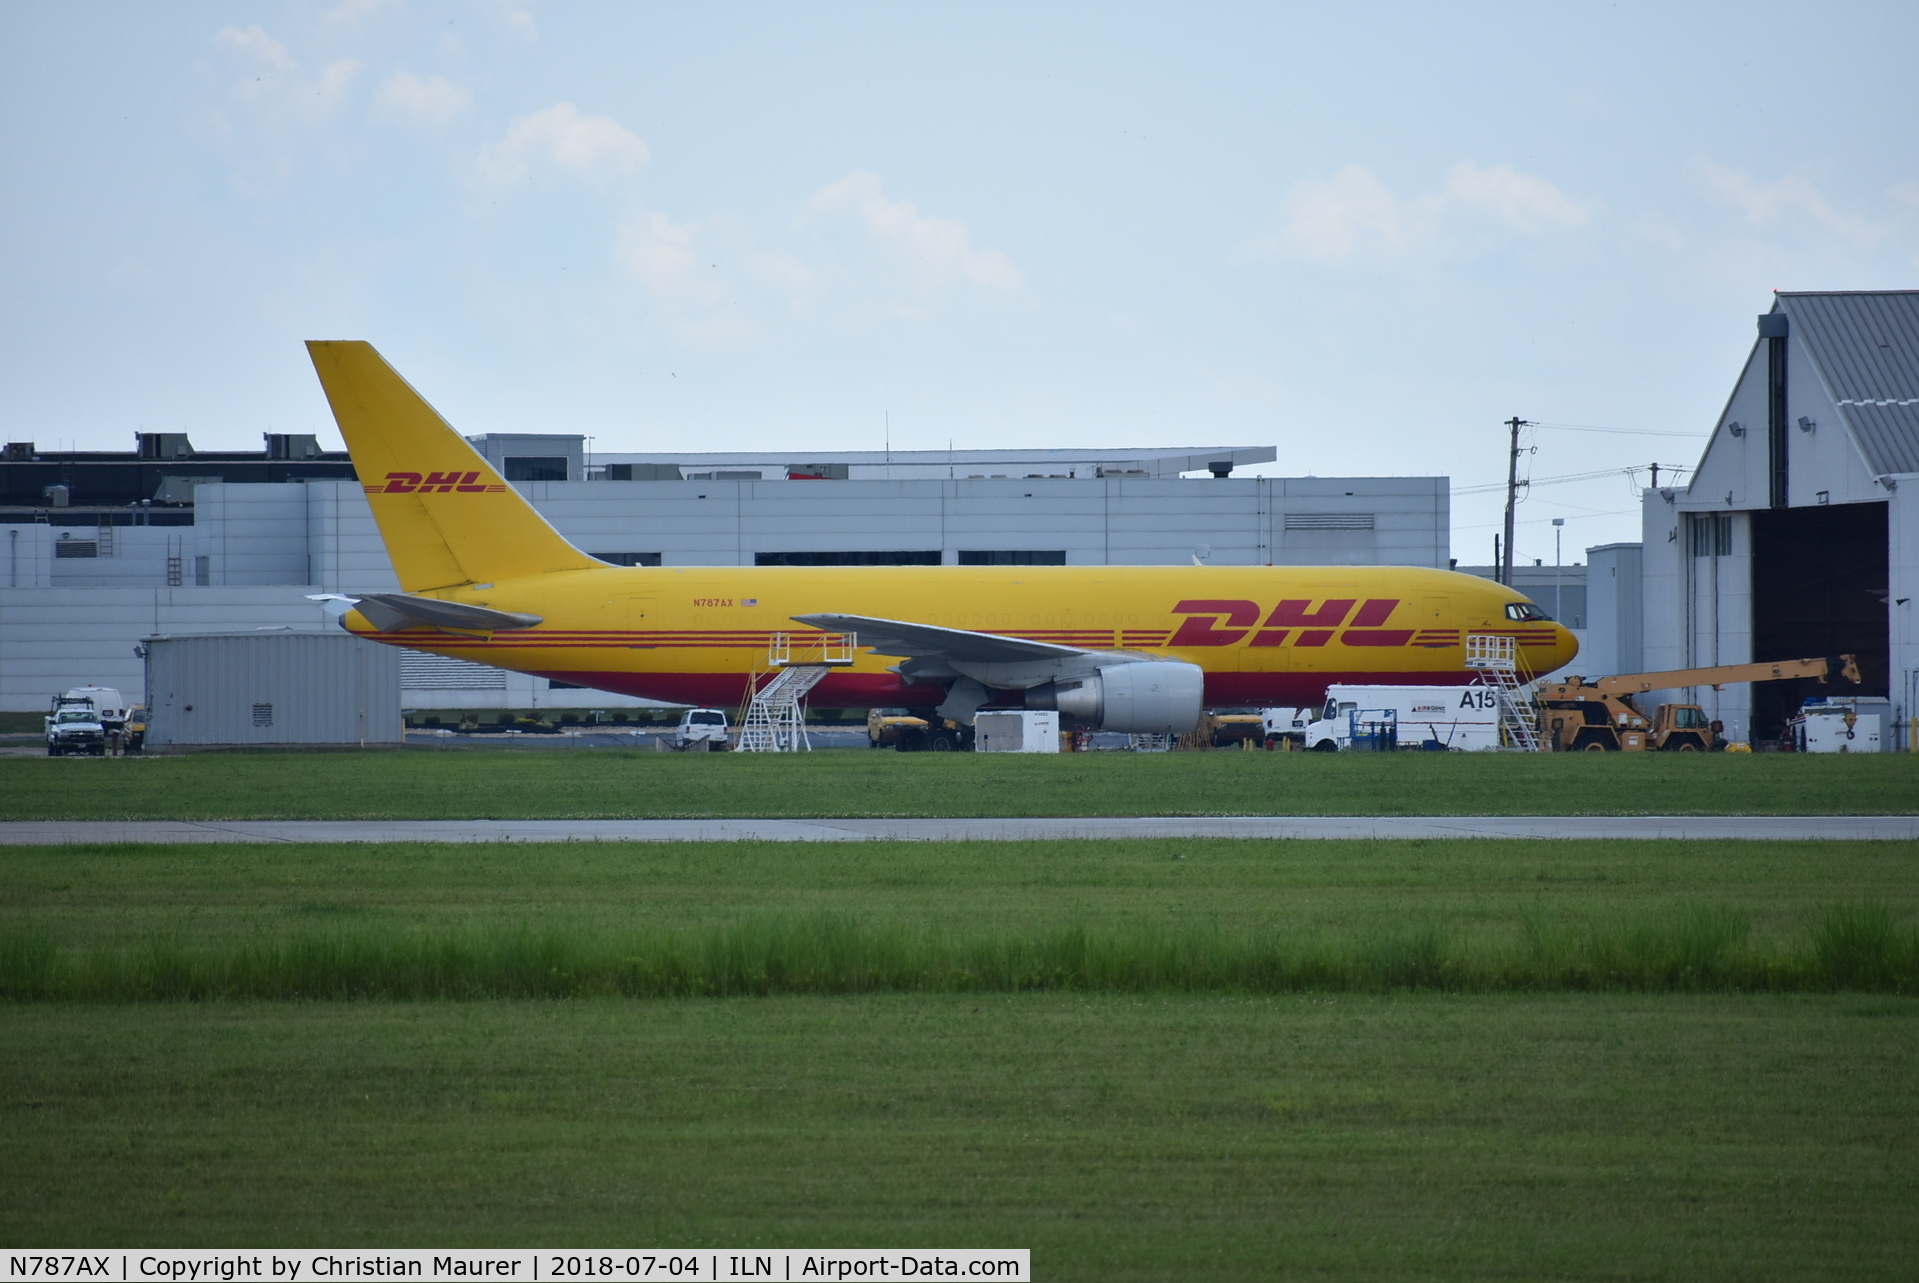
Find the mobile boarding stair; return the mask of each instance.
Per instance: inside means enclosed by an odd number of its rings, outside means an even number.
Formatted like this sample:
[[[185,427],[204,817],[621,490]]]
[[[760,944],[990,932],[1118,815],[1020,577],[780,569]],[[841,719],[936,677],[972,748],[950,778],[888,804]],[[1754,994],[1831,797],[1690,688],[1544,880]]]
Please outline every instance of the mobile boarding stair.
[[[1534,719],[1530,690],[1532,681],[1520,681],[1518,653],[1515,638],[1510,635],[1469,634],[1466,638],[1466,667],[1474,671],[1484,685],[1495,692],[1501,729],[1509,746],[1520,751],[1539,752],[1542,748]]]
[[[740,728],[734,752],[780,752],[811,751],[805,725],[804,699],[833,668],[851,666],[857,646],[856,633],[801,633],[797,640],[790,633],[776,632],[770,635],[765,667],[754,667],[738,722]]]

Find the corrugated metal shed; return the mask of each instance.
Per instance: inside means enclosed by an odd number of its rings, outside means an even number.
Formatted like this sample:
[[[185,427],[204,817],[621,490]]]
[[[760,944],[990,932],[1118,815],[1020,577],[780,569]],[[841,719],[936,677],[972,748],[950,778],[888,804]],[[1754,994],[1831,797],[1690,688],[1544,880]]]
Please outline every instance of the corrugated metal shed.
[[[1876,475],[1919,472],[1919,291],[1780,293],[1776,305],[1789,316],[1792,331],[1806,348],[1864,458]]]
[[[155,636],[144,639],[149,726],[145,743],[154,748],[190,745],[290,745],[403,743],[399,650],[342,634],[260,631],[243,633]]]

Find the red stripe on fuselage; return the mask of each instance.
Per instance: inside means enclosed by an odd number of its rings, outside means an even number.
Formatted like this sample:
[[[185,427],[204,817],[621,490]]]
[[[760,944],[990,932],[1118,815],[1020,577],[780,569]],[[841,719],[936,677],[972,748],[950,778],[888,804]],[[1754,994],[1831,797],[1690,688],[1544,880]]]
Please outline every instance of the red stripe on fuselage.
[[[1205,676],[1204,697],[1207,706],[1310,707],[1323,703],[1328,684],[1453,686],[1470,684],[1476,676],[1469,672],[1408,673],[1355,671],[1315,673],[1210,673]],[[745,673],[619,673],[572,670],[528,670],[534,675],[586,687],[672,703],[729,706],[738,704],[746,692]],[[834,672],[827,675],[807,698],[809,706],[845,708],[892,707],[927,708],[941,703],[946,693],[938,685],[908,685],[891,673]]]

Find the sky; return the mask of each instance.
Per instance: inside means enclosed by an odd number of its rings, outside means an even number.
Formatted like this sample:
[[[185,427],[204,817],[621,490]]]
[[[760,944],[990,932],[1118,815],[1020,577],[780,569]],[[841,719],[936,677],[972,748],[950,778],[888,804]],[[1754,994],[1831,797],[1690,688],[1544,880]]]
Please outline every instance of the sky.
[[[1453,556],[1487,563],[1500,519],[1508,417],[1526,418],[1517,556],[1576,563],[1590,545],[1635,538],[1646,464],[1694,464],[1776,290],[1919,288],[1919,7],[1908,3],[1465,5],[517,3],[513,0],[322,0],[318,3],[13,5],[0,10],[0,430],[46,448],[130,449],[134,431],[187,431],[198,448],[259,449],[262,431],[336,433],[301,344],[307,338],[369,339],[460,431],[579,431],[596,451],[680,450],[1275,445],[1270,475],[1444,475],[1453,479]]]

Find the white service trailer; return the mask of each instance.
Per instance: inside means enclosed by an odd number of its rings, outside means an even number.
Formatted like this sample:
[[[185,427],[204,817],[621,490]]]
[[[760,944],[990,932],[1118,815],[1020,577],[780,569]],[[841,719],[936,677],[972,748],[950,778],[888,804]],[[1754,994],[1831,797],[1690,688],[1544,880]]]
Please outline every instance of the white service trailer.
[[[1500,748],[1499,715],[1495,690],[1484,686],[1392,686],[1335,684],[1328,687],[1327,699],[1316,720],[1307,726],[1305,747],[1318,751],[1333,751],[1350,748],[1354,713],[1364,712],[1369,720],[1386,711],[1396,716],[1399,748],[1430,748],[1467,751]]]
[[[1884,751],[1883,734],[1886,720],[1880,711],[1889,707],[1889,701],[1882,699],[1807,702],[1788,724],[1787,732],[1794,751],[1809,753],[1875,753]],[[1860,710],[1862,704],[1876,709],[1869,712]]]

